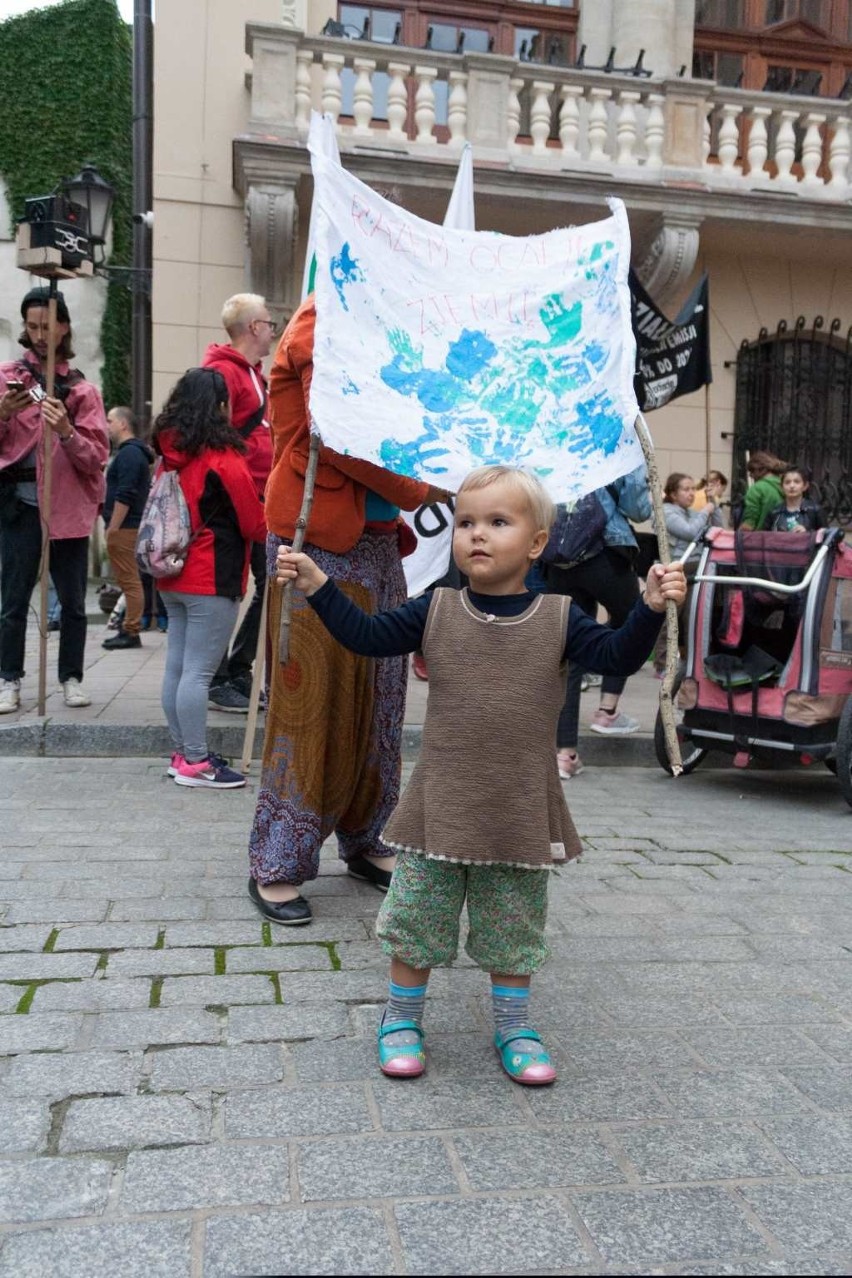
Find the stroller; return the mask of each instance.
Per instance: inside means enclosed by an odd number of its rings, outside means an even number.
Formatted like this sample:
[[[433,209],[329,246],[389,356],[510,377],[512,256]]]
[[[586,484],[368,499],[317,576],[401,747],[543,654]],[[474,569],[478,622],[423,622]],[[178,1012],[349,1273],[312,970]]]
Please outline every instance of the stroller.
[[[784,758],[806,764],[820,761],[836,773],[844,799],[852,806],[852,548],[844,542],[842,529],[833,528],[811,533],[734,532],[713,528],[706,532],[688,610],[686,660],[679,671],[674,690],[684,774],[694,771],[712,748],[732,755],[735,766],[746,767],[753,760]],[[655,750],[659,765],[671,774],[660,714],[655,725]]]

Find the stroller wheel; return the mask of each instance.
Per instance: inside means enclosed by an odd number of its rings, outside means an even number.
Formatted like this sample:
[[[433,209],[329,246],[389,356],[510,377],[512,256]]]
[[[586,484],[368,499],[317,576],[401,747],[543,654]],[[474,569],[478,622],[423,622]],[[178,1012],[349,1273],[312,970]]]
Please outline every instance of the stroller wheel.
[[[836,771],[841,792],[848,804],[852,807],[852,696],[846,702],[839,724],[836,748]]]
[[[687,775],[696,769],[706,756],[708,752],[707,748],[696,746],[693,742],[681,740],[681,747],[683,774]],[[658,710],[655,722],[654,735],[654,744],[656,757],[660,767],[670,775],[673,775],[666,747],[665,736],[661,714]],[[676,675],[672,690],[672,699],[674,700],[679,689],[683,678],[683,668],[681,667]]]

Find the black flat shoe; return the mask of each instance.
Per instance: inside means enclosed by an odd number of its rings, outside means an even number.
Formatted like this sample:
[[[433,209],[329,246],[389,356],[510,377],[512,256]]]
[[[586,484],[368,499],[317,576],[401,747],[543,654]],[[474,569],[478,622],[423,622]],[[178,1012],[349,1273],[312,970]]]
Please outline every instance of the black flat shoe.
[[[293,926],[311,923],[312,918],[312,911],[309,902],[301,896],[285,902],[275,902],[264,899],[260,894],[256,881],[250,877],[248,893],[251,900],[265,917],[278,924],[288,926]]]
[[[375,865],[365,857],[359,855],[347,863],[347,872],[351,877],[370,883],[383,892],[387,892],[391,882],[392,872],[381,868]]]

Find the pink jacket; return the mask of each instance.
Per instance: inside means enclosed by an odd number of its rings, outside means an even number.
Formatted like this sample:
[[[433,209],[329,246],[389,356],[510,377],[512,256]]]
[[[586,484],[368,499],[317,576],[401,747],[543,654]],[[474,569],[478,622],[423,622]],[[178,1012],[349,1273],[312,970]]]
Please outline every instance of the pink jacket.
[[[109,457],[109,444],[105,413],[100,393],[91,383],[83,380],[72,387],[66,401],[66,410],[74,428],[74,436],[65,443],[48,430],[52,440],[51,508],[49,524],[51,539],[89,537],[102,504],[105,490],[104,467]],[[0,470],[23,461],[35,446],[39,502],[43,501],[43,450],[41,446],[44,429],[40,406],[33,404],[0,425]],[[0,364],[0,394],[5,393],[7,380],[17,378],[28,386],[35,383],[35,378],[27,371],[28,367],[39,368],[37,358],[30,352],[25,352],[21,360]],[[68,363],[57,363],[57,376],[67,376],[70,370]]]

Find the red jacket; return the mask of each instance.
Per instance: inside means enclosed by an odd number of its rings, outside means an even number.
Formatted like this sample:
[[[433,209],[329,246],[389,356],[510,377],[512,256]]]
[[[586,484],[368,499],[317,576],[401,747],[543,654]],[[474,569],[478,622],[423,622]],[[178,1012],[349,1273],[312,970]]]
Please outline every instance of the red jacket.
[[[102,399],[97,389],[86,380],[79,380],[69,391],[65,406],[75,434],[65,443],[60,443],[57,435],[47,430],[52,440],[50,535],[53,540],[88,537],[92,531],[104,498],[105,486],[103,471],[109,456],[108,433]],[[35,403],[11,417],[8,423],[0,423],[0,470],[24,460],[37,447],[36,463],[39,504],[43,502],[43,450],[41,446],[44,429],[41,407]],[[40,367],[37,357],[28,351],[17,361],[0,364],[0,395],[4,394],[10,378],[23,381],[28,388],[34,384]],[[58,362],[55,370],[59,378],[68,377],[70,370],[67,362]]]
[[[157,436],[154,446],[160,453],[167,469],[178,469],[181,487],[188,505],[194,538],[190,545],[185,567],[178,576],[158,579],[159,591],[174,590],[191,594],[242,597],[246,588],[251,541],[264,542],[267,531],[262,507],[244,457],[232,448],[217,450],[206,448],[192,458],[175,448],[173,431],[167,430]]]
[[[202,361],[202,367],[214,368],[222,374],[228,386],[232,425],[243,438],[248,450],[245,456],[251,474],[255,482],[258,494],[262,499],[272,465],[272,446],[267,407],[268,403],[267,384],[261,362],[253,366],[231,345],[213,343],[207,348]]]

